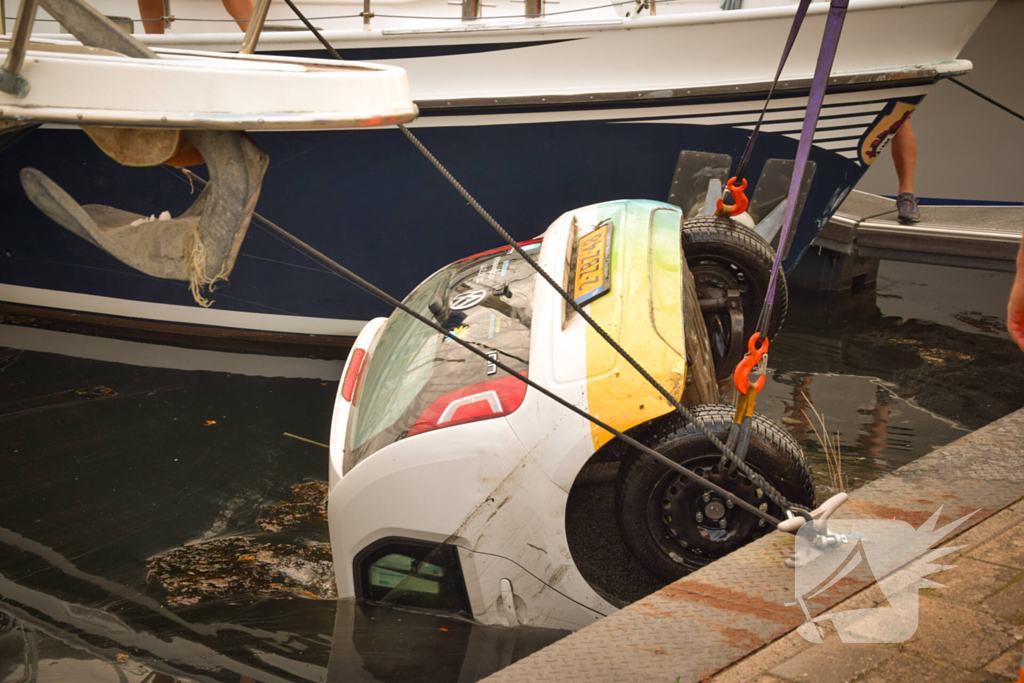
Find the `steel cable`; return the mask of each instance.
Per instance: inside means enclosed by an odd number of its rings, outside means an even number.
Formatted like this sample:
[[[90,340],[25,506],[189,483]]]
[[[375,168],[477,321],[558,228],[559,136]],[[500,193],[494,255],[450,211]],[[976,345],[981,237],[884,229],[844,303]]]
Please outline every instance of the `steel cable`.
[[[1024,120],[1024,115],[1019,113],[977,90],[967,85],[955,77],[951,77],[949,80],[954,83],[975,95],[1001,109],[1022,120]]]
[[[343,60],[342,57],[314,26],[301,12],[292,0],[284,0],[287,5],[326,49],[332,57],[339,60]]]
[[[528,15],[524,14],[481,17],[482,19],[491,20],[537,18],[595,11],[611,7],[636,4],[636,0],[621,0],[601,5],[547,12],[541,15]],[[175,15],[150,19],[132,19],[141,23],[150,22],[162,22],[168,19],[175,21],[209,23],[237,23],[234,18],[190,18]],[[462,21],[460,16],[432,16],[398,15],[374,13],[375,17],[398,19]],[[361,18],[362,14],[320,16],[307,18],[292,7],[293,11],[301,17],[308,28],[308,21],[319,21]],[[292,21],[291,19],[267,18],[264,22],[281,22]],[[56,19],[39,17],[35,21],[59,23]],[[685,0],[659,0],[659,4],[670,4]],[[14,21],[16,17],[6,17],[10,21]],[[321,43],[325,42],[320,38]]]
[[[811,0],[800,0],[794,18],[775,76],[756,124],[749,137],[739,163],[735,177],[737,186],[743,180],[757,139],[770,103],[792,48],[794,44],[807,11],[810,5]]]

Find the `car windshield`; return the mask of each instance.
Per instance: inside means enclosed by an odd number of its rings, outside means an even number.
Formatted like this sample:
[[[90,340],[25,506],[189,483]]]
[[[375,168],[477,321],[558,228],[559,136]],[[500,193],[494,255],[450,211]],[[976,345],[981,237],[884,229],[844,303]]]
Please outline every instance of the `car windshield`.
[[[424,412],[449,392],[508,376],[503,371],[400,310],[395,310],[380,332],[351,409],[343,470],[346,471],[372,453],[407,436]],[[533,268],[510,248],[460,261],[435,273],[409,294],[404,303],[413,310],[438,323],[460,339],[476,343],[479,348],[519,372],[527,372],[533,296]],[[540,244],[528,244],[523,249],[536,249]]]

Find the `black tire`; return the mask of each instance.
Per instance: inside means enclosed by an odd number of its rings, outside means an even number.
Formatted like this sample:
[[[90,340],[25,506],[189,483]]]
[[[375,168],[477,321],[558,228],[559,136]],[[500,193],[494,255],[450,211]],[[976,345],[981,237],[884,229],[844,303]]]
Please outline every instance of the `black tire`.
[[[745,352],[747,341],[756,329],[758,320],[767,292],[774,255],[772,247],[753,231],[727,218],[702,216],[685,220],[681,232],[681,242],[688,266],[693,274],[699,298],[704,299],[716,298],[724,295],[724,290],[735,288],[741,291],[744,333],[742,343]],[[772,316],[768,329],[768,339],[773,339],[784,322],[788,307],[788,291],[784,274],[780,273],[777,284]],[[732,343],[730,325],[715,319],[723,313],[708,311],[703,315],[709,333],[724,329],[725,338],[723,342],[726,349]],[[733,368],[720,368],[720,378],[732,372]],[[721,351],[717,355],[719,360],[723,355]]]
[[[771,531],[754,515],[738,507],[730,507],[714,492],[706,502],[702,495],[710,490],[691,481],[652,458],[634,451],[620,466],[616,505],[621,530],[627,545],[636,558],[660,580],[671,582]],[[744,460],[791,502],[812,509],[815,504],[813,476],[800,447],[785,430],[766,418],[754,415],[751,444]],[[757,506],[767,504],[767,510],[777,518],[783,513],[738,472],[721,472],[719,451],[692,425],[682,426],[680,421],[670,422],[645,440],[650,447],[717,483],[736,495]],[[722,405],[705,405],[691,408],[693,414],[719,438],[725,441],[734,413],[733,407]],[[721,520],[727,521],[724,529],[719,527]],[[698,511],[704,519],[698,523]]]

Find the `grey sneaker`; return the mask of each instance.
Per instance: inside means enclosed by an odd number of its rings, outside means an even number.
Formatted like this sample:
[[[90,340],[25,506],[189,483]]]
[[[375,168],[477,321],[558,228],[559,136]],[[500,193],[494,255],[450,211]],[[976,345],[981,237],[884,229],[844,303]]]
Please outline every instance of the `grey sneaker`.
[[[911,193],[900,193],[896,200],[896,204],[898,211],[898,218],[900,222],[907,224],[915,223],[919,222],[921,218],[918,208],[918,201],[915,195]]]

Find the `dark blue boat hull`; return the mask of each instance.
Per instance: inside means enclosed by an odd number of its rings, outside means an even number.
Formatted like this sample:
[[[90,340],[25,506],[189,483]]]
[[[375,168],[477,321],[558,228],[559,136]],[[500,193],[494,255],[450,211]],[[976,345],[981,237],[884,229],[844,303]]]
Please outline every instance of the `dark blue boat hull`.
[[[258,133],[252,136],[271,156],[256,211],[400,298],[439,266],[500,244],[501,240],[397,129]],[[666,200],[681,149],[740,155],[750,131],[729,126],[573,121],[557,123],[416,128],[417,135],[504,227],[520,240],[537,236],[563,212],[592,203],[623,198]],[[159,304],[194,306],[186,283],[152,278],[131,269],[47,219],[26,199],[17,175],[24,166],[42,170],[82,204],[105,204],[147,215],[167,210],[176,215],[195,200],[188,180],[174,168],[124,168],[104,155],[80,130],[42,128],[0,153],[0,285],[76,293]],[[359,321],[390,313],[387,307],[326,272],[252,224],[229,280],[214,291],[214,309]],[[810,155],[818,168],[785,266],[792,267],[848,191],[857,183],[867,166],[815,145]],[[767,158],[794,158],[798,141],[780,134],[762,133],[748,176],[756,180]]]

